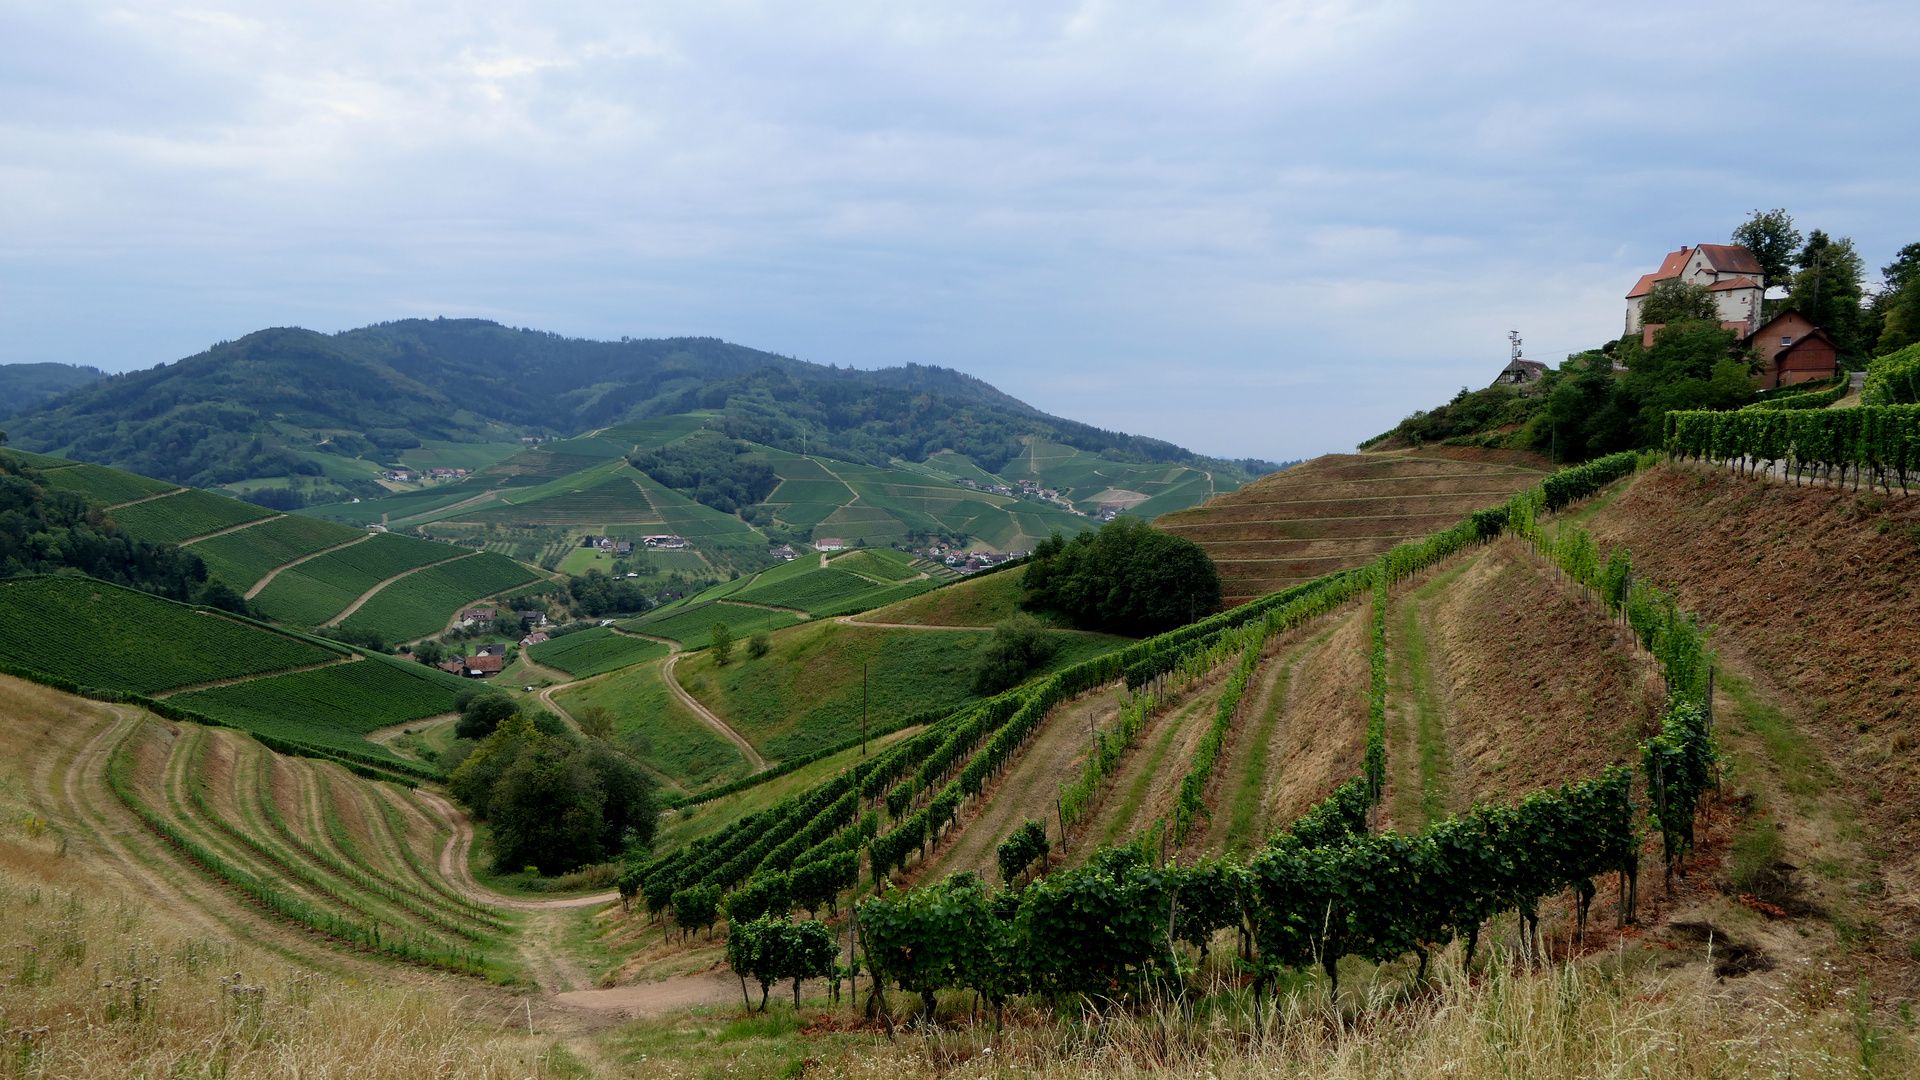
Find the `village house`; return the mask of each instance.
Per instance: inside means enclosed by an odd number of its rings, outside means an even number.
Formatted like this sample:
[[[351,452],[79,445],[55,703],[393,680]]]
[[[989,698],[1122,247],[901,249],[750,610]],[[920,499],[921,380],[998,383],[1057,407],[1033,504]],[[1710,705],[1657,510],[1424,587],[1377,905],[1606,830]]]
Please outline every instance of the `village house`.
[[[469,677],[490,677],[498,674],[504,669],[505,657],[500,655],[476,655],[465,659],[466,672]]]
[[[829,537],[816,539],[813,544],[816,550],[823,552],[844,550],[847,546],[846,541],[840,538]]]
[[[469,627],[483,623],[489,623],[495,620],[497,616],[497,609],[490,607],[465,608],[459,613],[458,620],[463,627]]]
[[[614,550],[616,555],[628,555],[632,553],[633,549],[633,544],[629,541],[617,541]]]
[[[1642,305],[1656,282],[1675,278],[1707,288],[1713,297],[1721,325],[1746,337],[1758,326],[1766,283],[1760,264],[1748,249],[1741,246],[1703,244],[1669,253],[1655,272],[1642,276],[1626,297],[1625,336],[1638,332],[1649,333],[1659,327],[1647,327],[1641,316]]]
[[[517,611],[516,616],[525,623],[533,627],[541,627],[547,625],[548,617],[544,611],[533,610]]]
[[[519,645],[524,649],[550,640],[549,636],[545,633],[534,633],[522,638]]]
[[[476,655],[504,657],[507,647],[505,643],[496,642],[480,645],[476,651]]]
[[[1837,346],[1827,334],[1798,312],[1788,311],[1772,319],[1748,336],[1743,343],[1756,353],[1761,363],[1760,389],[1772,389],[1786,385],[1831,378],[1838,373]]]
[[[797,557],[797,553],[791,546],[781,545],[770,549],[769,553],[770,557],[784,561],[792,561]]]
[[[643,543],[650,548],[673,549],[680,549],[686,547],[686,541],[682,537],[675,535],[650,535],[642,538]]]

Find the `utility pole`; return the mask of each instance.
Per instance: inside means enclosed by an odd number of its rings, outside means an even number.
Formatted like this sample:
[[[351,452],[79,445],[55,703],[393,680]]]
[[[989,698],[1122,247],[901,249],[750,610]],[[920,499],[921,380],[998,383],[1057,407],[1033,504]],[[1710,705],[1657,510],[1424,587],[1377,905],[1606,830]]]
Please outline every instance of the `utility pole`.
[[[866,748],[868,724],[868,672],[869,666],[868,662],[863,662],[862,736],[862,758],[868,753]]]

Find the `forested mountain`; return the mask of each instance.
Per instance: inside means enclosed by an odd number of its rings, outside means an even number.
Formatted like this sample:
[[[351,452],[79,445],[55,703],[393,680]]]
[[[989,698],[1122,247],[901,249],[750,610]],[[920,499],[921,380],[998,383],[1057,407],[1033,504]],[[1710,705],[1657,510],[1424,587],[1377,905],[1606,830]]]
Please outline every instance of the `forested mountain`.
[[[104,377],[107,373],[95,367],[55,363],[20,363],[0,365],[0,417],[26,411],[50,399]]]
[[[1167,462],[1195,460],[1191,452],[1162,441],[1111,432],[1047,415],[979,380],[949,369],[912,365],[869,372],[835,368],[705,338],[591,341],[475,320],[434,319],[387,323],[329,335],[291,327],[263,330],[175,363],[109,377],[11,422],[14,444],[203,487],[261,477],[343,475],[327,458],[388,462],[425,440],[464,443],[515,441],[524,435],[568,436],[619,422],[703,409],[723,412],[733,434],[760,442],[873,462],[952,449],[992,465],[1019,454],[1022,436],[1034,435],[1121,460]],[[1232,475],[1242,467],[1224,462],[1207,463]]]

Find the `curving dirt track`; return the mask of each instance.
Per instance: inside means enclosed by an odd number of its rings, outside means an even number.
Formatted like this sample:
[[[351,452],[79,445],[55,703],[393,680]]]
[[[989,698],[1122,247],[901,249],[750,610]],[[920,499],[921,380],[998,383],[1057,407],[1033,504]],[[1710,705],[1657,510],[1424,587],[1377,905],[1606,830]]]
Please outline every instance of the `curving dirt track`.
[[[668,656],[662,667],[662,678],[669,690],[680,703],[702,721],[736,747],[751,765],[753,772],[764,771],[769,764],[748,741],[723,720],[709,710],[682,687],[673,673],[677,661],[686,653],[677,651]]]

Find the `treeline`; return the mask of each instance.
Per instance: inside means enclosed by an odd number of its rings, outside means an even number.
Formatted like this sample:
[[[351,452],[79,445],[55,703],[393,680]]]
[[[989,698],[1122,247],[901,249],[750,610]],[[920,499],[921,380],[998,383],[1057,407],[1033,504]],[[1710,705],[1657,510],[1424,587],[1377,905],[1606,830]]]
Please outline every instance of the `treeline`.
[[[550,876],[615,857],[627,849],[649,847],[658,823],[652,781],[634,762],[595,739],[578,735],[552,714],[523,715],[506,694],[483,693],[462,701],[461,736],[481,739],[449,775],[448,791],[492,830],[494,868],[500,872],[516,872],[531,866]]]
[[[663,414],[716,408],[726,414],[716,425],[729,436],[783,449],[882,466],[895,457],[918,462],[947,448],[964,455],[980,468],[997,473],[1010,461],[1028,452],[1027,437],[1038,436],[1118,461],[1180,463],[1201,462],[1191,451],[1161,440],[1115,432],[1043,414],[996,392],[962,397],[863,379],[870,373],[850,373],[839,379],[810,378],[770,368],[689,390],[656,410]],[[1240,464],[1207,460],[1233,475],[1244,472]]]
[[[628,462],[660,483],[726,514],[763,501],[781,483],[772,466],[762,460],[749,460],[750,446],[732,438],[694,438],[630,456]]]
[[[1156,634],[1212,613],[1221,606],[1222,586],[1216,567],[1204,550],[1188,539],[1157,530],[1138,519],[1122,515],[1095,531],[1082,532],[1067,541],[1057,532],[1036,546],[1023,573],[1022,586],[1027,591],[1021,605],[1031,611],[1053,611],[1064,615],[1081,628],[1135,635]]]

